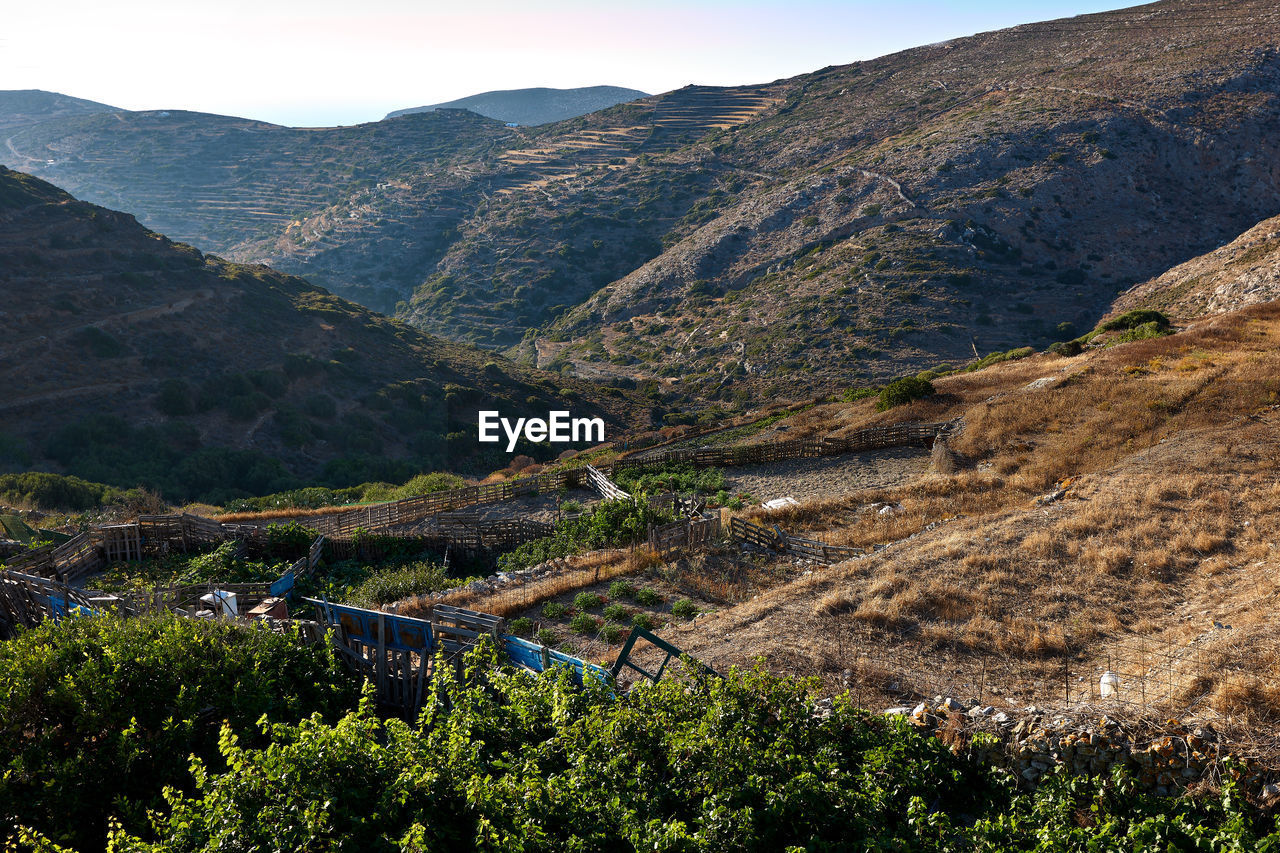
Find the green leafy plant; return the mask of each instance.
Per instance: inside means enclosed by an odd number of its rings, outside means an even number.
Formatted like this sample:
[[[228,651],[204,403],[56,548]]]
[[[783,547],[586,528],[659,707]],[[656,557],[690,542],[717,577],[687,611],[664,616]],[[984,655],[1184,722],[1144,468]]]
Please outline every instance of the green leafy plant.
[[[375,609],[383,605],[413,597],[465,585],[476,579],[449,577],[441,565],[419,561],[403,565],[393,566],[376,570],[344,596],[343,601],[357,606]]]
[[[608,595],[611,600],[624,599],[633,599],[636,594],[636,588],[631,582],[623,580],[617,580],[612,583],[609,588]]]
[[[689,619],[699,614],[701,610],[691,599],[683,598],[673,603],[671,609],[671,613],[675,616],[680,618]]]
[[[631,623],[633,627],[652,630],[660,625],[660,620],[652,614],[642,612],[638,612],[632,615]]]
[[[635,601],[639,604],[650,607],[657,606],[663,603],[664,599],[659,593],[648,587],[638,590],[635,596]]]
[[[879,412],[926,397],[935,393],[935,389],[932,383],[916,376],[909,376],[898,379],[881,389],[876,407]]]
[[[599,608],[603,603],[603,598],[597,594],[583,591],[577,594],[574,599],[574,606],[577,610],[582,611],[593,610]]]
[[[606,606],[603,611],[603,615],[606,620],[619,623],[626,621],[629,614],[628,608],[623,604],[615,602]]]
[[[534,623],[532,619],[528,617],[519,617],[510,621],[508,628],[511,634],[521,637],[527,637],[533,633]]]
[[[543,606],[541,610],[542,617],[546,619],[557,619],[562,618],[567,612],[568,608],[564,603],[553,601],[548,601]]]
[[[576,633],[586,635],[594,635],[599,629],[600,624],[598,619],[586,613],[578,613],[570,620],[570,629]]]
[[[17,822],[36,828],[59,843],[85,850],[104,848],[108,816],[116,815],[135,827],[145,827],[147,809],[160,808],[165,785],[189,790],[188,755],[209,760],[217,758],[220,724],[248,745],[264,743],[257,721],[295,722],[317,712],[332,720],[356,704],[357,683],[326,642],[313,645],[248,624],[175,618],[168,615],[142,618],[88,617],[49,621],[0,645],[0,755],[5,755],[6,771],[0,778],[0,819],[7,828]]]

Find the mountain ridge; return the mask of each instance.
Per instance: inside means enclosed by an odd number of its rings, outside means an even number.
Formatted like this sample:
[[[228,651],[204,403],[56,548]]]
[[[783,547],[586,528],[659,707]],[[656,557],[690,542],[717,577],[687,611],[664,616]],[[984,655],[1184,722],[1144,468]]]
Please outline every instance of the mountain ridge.
[[[540,87],[485,92],[441,103],[397,110],[389,113],[383,118],[387,119],[445,108],[465,109],[496,120],[524,125],[539,125],[564,120],[611,107],[624,102],[650,96],[645,92],[623,87],[600,85],[564,89]]]

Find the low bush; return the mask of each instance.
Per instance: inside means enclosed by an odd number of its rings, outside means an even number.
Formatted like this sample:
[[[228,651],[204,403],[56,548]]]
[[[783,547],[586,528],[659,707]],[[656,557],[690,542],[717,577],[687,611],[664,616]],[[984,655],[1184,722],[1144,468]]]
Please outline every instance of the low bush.
[[[643,588],[638,590],[635,596],[635,601],[639,604],[651,607],[659,605],[664,601],[663,597],[653,589],[649,588]]]
[[[633,583],[623,580],[617,580],[610,585],[608,595],[611,600],[624,599],[633,599],[636,594],[636,589]]]
[[[604,608],[603,615],[606,620],[619,623],[626,621],[629,614],[628,608],[623,604],[614,602]]]
[[[623,468],[615,472],[614,479],[621,488],[634,494],[651,494],[668,491],[683,494],[713,494],[725,487],[725,477],[722,469],[712,467],[699,469],[687,463],[670,463],[658,467],[650,468]]]
[[[631,623],[633,627],[652,630],[660,625],[660,620],[651,614],[643,612],[637,612],[632,616]]]
[[[574,607],[581,611],[593,610],[599,608],[603,603],[602,597],[594,593],[584,591],[577,594],[574,599]]]
[[[933,383],[915,376],[899,378],[880,390],[876,407],[879,412],[932,395],[936,392]]]
[[[558,521],[553,535],[528,542],[499,557],[498,568],[504,571],[513,571],[586,550],[620,546],[645,540],[649,524],[663,524],[674,520],[674,515],[667,509],[649,507],[644,501],[624,500],[604,501],[579,517]]]
[[[568,609],[566,605],[560,602],[552,601],[548,601],[543,606],[541,612],[542,617],[546,619],[558,619],[563,617],[566,613]]]
[[[688,619],[692,618],[700,613],[700,608],[690,599],[684,598],[672,603],[671,612],[674,616],[681,618]]]
[[[613,645],[621,643],[629,634],[629,629],[621,625],[612,623],[609,623],[603,626],[601,633],[606,642]]]
[[[442,566],[427,562],[413,562],[408,564],[374,570],[365,580],[351,590],[344,598],[345,602],[356,606],[374,609],[386,604],[412,597],[454,588],[471,582],[475,578],[461,578],[449,577]]]
[[[579,613],[574,616],[570,622],[570,629],[576,633],[586,635],[593,635],[598,632],[600,623],[596,618],[586,613]]]
[[[511,634],[520,637],[527,637],[533,633],[534,621],[528,617],[519,617],[510,621],[508,628]]]

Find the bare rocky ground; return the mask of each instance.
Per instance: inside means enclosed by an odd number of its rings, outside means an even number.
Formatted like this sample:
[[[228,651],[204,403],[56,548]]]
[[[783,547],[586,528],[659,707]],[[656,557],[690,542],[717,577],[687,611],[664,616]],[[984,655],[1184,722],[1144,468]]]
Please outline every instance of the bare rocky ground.
[[[469,507],[462,512],[476,512],[482,521],[522,518],[553,523],[559,519],[562,505],[574,501],[583,509],[589,508],[600,502],[599,495],[594,491],[582,489],[574,489],[562,495],[554,493],[528,496],[509,501],[505,501]]]
[[[736,493],[748,493],[758,502],[788,496],[801,500],[836,498],[867,489],[900,485],[923,474],[929,465],[929,451],[918,448],[897,448],[837,457],[799,459],[726,470],[726,479],[729,490]]]

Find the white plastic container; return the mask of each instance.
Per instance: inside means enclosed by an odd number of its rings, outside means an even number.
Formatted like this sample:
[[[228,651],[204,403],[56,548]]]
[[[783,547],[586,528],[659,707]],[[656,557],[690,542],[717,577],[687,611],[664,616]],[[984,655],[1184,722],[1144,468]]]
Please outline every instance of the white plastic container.
[[[1120,684],[1117,674],[1112,671],[1108,670],[1101,677],[1099,683],[1099,690],[1102,698],[1109,698],[1118,695]]]

